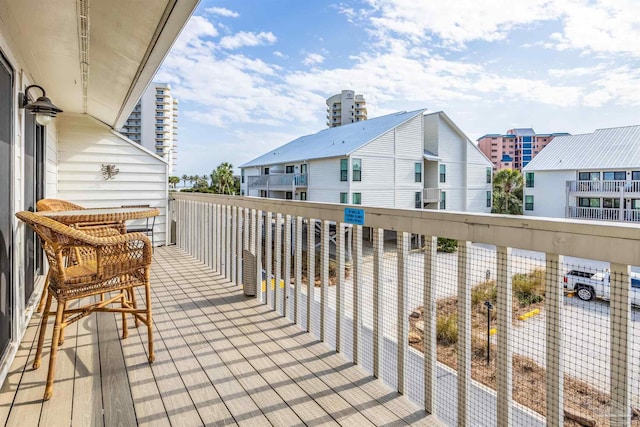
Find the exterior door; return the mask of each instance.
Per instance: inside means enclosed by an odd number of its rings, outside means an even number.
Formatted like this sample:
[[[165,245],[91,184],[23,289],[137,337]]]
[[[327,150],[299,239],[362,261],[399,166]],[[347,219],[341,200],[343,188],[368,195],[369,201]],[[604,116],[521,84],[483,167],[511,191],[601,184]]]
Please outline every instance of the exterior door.
[[[24,185],[25,210],[35,211],[36,202],[44,196],[44,164],[43,160],[44,148],[44,127],[36,124],[34,115],[27,113],[25,117],[25,147],[24,160],[25,164]],[[42,260],[42,252],[39,240],[30,227],[24,227],[24,247],[25,271],[24,298],[25,304],[29,299],[34,289],[35,277],[41,272]]]
[[[0,356],[2,356],[11,340],[13,324],[12,309],[13,304],[12,275],[12,244],[13,240],[12,231],[13,214],[12,209],[12,187],[13,169],[12,165],[13,155],[12,145],[13,89],[13,71],[0,53]]]

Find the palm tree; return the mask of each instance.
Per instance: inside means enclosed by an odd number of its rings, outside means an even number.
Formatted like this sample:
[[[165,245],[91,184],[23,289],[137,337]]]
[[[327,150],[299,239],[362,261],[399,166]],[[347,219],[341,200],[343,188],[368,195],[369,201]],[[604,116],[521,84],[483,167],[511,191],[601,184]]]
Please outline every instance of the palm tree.
[[[175,190],[177,183],[178,185],[181,179],[177,176],[169,176],[168,181],[171,186],[171,188],[174,188]]]
[[[508,169],[502,169],[495,174],[493,181],[493,213],[514,214],[522,215],[522,201],[524,184],[522,175],[518,170]]]
[[[233,167],[231,163],[227,162],[223,162],[212,172],[211,177],[212,183],[214,186],[214,190],[219,194],[227,194],[231,195],[235,194],[234,184]]]
[[[183,174],[181,178],[184,183],[184,187],[186,187],[186,183],[189,179],[189,176],[185,174]]]

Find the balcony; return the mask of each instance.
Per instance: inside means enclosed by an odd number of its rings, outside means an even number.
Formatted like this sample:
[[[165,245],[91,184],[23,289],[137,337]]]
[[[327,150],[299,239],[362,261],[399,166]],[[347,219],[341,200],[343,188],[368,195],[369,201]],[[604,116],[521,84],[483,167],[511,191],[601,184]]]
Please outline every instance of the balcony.
[[[267,175],[253,176],[247,176],[247,184],[249,189],[260,190],[260,189],[265,190],[291,189],[307,187],[307,174],[274,174]]]
[[[439,202],[440,200],[440,189],[436,188],[425,188],[423,191],[423,203],[430,203]]]
[[[598,196],[609,195],[614,197],[622,194],[632,196],[636,196],[640,195],[640,181],[636,180],[617,180],[585,181],[567,181],[567,191],[571,194],[586,197],[590,195],[600,195]]]
[[[568,208],[567,217],[575,219],[590,219],[604,221],[640,222],[640,210],[632,209],[608,208],[600,208],[580,207],[570,206]]]

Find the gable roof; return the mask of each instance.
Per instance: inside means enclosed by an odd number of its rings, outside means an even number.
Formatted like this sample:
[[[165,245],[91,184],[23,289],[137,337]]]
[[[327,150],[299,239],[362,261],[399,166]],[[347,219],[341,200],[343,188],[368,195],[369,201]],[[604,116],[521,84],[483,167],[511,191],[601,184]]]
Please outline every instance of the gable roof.
[[[375,139],[414,117],[422,114],[426,109],[421,109],[409,112],[400,112],[332,128],[325,129],[314,134],[302,136],[262,155],[240,166],[242,168],[257,166],[263,166],[316,159],[346,156]]]
[[[512,132],[517,136],[532,136],[536,135],[534,130],[531,128],[514,128],[507,132]]]
[[[530,171],[555,170],[600,169],[625,168],[640,168],[640,125],[635,126],[601,129],[589,134],[557,136],[538,154],[530,162],[523,170]]]

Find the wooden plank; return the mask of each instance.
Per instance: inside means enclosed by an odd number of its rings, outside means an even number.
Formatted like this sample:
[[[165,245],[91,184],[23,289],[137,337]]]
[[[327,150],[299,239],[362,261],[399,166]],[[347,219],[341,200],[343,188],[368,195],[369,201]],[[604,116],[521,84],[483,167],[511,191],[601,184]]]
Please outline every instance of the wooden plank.
[[[497,337],[497,380],[498,384],[497,391],[497,403],[496,410],[498,427],[507,427],[512,425],[512,342],[513,329],[512,314],[512,289],[511,248],[499,246],[496,249],[497,279],[497,317],[499,333]]]

